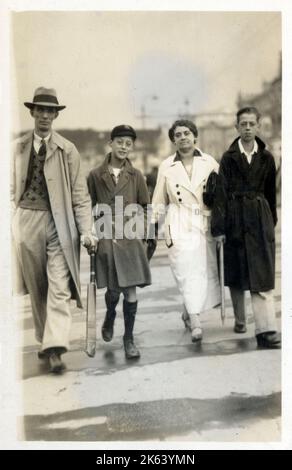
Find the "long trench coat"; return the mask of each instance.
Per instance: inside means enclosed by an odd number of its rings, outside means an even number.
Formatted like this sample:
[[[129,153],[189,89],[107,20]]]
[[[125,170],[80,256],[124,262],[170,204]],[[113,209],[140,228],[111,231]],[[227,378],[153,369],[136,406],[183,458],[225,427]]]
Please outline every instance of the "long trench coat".
[[[147,239],[147,206],[149,202],[149,195],[144,178],[140,171],[134,168],[127,158],[117,184],[115,184],[109,170],[110,153],[101,166],[92,170],[88,177],[88,185],[95,216],[96,235],[99,240],[96,257],[96,266],[97,288],[107,287],[112,290],[136,286],[142,287],[151,284],[151,275],[146,253],[146,246],[142,239]],[[137,222],[137,230],[133,229],[132,233],[124,232],[131,224],[134,217]],[[131,204],[138,205],[133,207],[133,212],[128,210]]]
[[[46,160],[44,166],[44,174],[47,186],[51,209],[60,243],[71,274],[71,288],[72,298],[76,300],[78,307],[82,307],[79,272],[80,260],[80,235],[90,234],[92,225],[91,205],[85,178],[81,170],[80,156],[75,146],[53,130],[48,146]],[[11,187],[12,219],[25,188],[31,149],[33,140],[33,133],[31,132],[14,141],[11,162]],[[12,235],[12,265],[14,294],[23,295],[28,293],[16,252]]]
[[[167,206],[167,211],[165,221],[165,238],[169,257],[170,265],[187,310],[190,314],[202,312],[220,304],[220,289],[217,266],[216,245],[210,233],[210,220],[211,212],[203,201],[203,191],[209,175],[213,171],[218,172],[218,165],[214,158],[196,149],[193,163],[192,176],[190,180],[178,154],[173,155],[163,161],[159,169],[158,178],[152,201],[153,207],[153,220],[159,219]]]
[[[251,164],[248,164],[246,157],[239,152],[238,137],[223,155],[220,166],[215,203],[212,214],[212,232],[214,236],[225,234],[226,238],[224,253],[225,285],[256,292],[274,289],[275,269],[275,234],[274,227],[277,222],[276,202],[275,167],[273,156],[265,148],[265,144],[257,137],[258,152],[253,155]]]

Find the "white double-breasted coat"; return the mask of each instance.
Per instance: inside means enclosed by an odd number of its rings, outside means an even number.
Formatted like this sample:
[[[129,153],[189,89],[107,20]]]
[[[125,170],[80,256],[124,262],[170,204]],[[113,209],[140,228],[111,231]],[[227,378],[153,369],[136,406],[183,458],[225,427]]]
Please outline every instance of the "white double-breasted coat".
[[[158,221],[166,208],[165,227],[165,239],[168,250],[170,265],[183,299],[184,304],[189,314],[197,314],[220,304],[220,287],[218,273],[216,251],[216,244],[210,233],[210,220],[211,212],[203,201],[203,191],[209,175],[213,171],[218,172],[218,164],[214,158],[196,149],[193,161],[192,174],[190,179],[177,152],[162,162],[159,169],[157,182],[152,201],[153,207],[153,219]]]

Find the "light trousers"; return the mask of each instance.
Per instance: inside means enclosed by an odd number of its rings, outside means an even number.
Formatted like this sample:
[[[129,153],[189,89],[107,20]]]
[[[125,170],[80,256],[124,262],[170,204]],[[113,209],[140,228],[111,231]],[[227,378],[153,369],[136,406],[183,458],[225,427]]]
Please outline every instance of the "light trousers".
[[[64,348],[64,352],[69,348],[69,336],[71,324],[70,301],[71,297],[70,284],[70,272],[60,244],[52,214],[48,211],[33,210],[18,208],[13,220],[12,227],[17,253],[21,266],[27,289],[30,295],[36,340],[41,343],[41,350],[53,347],[59,347]]]
[[[266,332],[276,332],[277,330],[273,289],[265,292],[251,292],[251,298],[252,310],[254,315],[255,325],[255,335]],[[230,291],[236,324],[245,325],[246,321],[245,304],[245,294],[243,290],[232,287],[230,287]]]

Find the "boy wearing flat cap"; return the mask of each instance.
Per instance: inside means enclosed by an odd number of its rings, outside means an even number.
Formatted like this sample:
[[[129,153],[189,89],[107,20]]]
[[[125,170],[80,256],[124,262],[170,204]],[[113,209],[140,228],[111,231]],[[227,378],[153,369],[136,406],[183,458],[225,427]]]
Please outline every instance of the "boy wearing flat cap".
[[[123,293],[124,334],[123,339],[125,354],[127,359],[140,358],[140,353],[134,342],[133,332],[137,308],[136,286],[143,287],[151,284],[151,276],[146,253],[147,224],[145,222],[149,200],[149,196],[145,180],[141,172],[133,167],[128,157],[133,148],[136,137],[136,131],[129,125],[118,125],[111,132],[111,139],[109,143],[111,150],[100,167],[93,169],[90,173],[88,179],[88,186],[95,214],[95,225],[98,242],[96,257],[96,280],[98,288],[108,287],[105,295],[106,313],[101,332],[104,341],[108,342],[112,340],[114,331],[114,323],[116,316],[116,309],[121,293]],[[135,213],[133,217],[132,208]],[[137,230],[133,230],[135,225]]]

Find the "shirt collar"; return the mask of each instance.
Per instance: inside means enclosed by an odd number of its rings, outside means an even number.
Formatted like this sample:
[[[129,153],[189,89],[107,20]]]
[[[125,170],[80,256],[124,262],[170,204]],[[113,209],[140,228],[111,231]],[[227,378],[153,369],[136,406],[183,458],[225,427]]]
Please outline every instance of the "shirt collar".
[[[46,143],[47,144],[52,134],[51,133],[47,136],[44,138],[41,137],[36,134],[34,130],[34,139],[36,143],[40,144],[43,139]]]
[[[113,174],[113,166],[111,164],[111,153],[109,156],[108,165],[108,169],[111,174]],[[121,172],[125,167],[126,163],[126,159],[124,159],[120,168]]]
[[[252,154],[257,153],[258,149],[258,144],[255,139],[254,144],[254,146],[251,152],[249,153],[245,150],[242,144],[241,139],[239,139],[238,142],[239,148],[241,153],[245,154],[247,156],[254,155]]]

